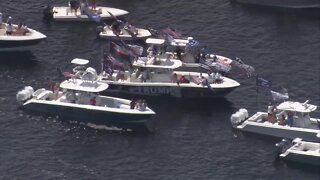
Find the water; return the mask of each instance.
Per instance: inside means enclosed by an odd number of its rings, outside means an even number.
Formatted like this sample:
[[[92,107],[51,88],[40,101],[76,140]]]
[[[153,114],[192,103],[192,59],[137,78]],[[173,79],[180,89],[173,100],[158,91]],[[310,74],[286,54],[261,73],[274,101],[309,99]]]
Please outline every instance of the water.
[[[56,65],[67,69],[72,58],[78,57],[90,59],[92,66],[98,67],[99,63],[101,41],[96,39],[95,24],[69,23],[53,23],[49,25],[41,22],[42,14],[42,7],[47,1],[26,0],[22,2],[18,0],[0,1],[0,10],[5,16],[12,15],[14,22],[21,21],[47,35],[47,40],[28,52],[0,53],[0,179],[212,179],[319,179],[320,175],[315,168],[298,165],[294,165],[275,160],[274,145],[279,139],[234,132],[229,121],[230,115],[238,109],[246,107],[252,115],[257,109],[266,110],[265,104],[271,99],[267,92],[261,92],[258,97],[260,103],[256,103],[255,79],[244,79],[236,74],[232,76],[243,85],[227,96],[226,100],[216,102],[212,101],[185,101],[161,99],[151,99],[147,102],[157,113],[156,122],[157,128],[155,133],[145,134],[120,133],[94,129],[62,122],[54,117],[32,116],[18,109],[15,99],[15,93],[26,85],[37,87],[47,87],[48,80],[57,78]],[[292,99],[302,101],[310,99],[310,103],[320,105],[320,52],[319,12],[313,11],[295,11],[267,9],[243,6],[226,0],[196,0],[188,2],[175,0],[132,1],[118,0],[100,1],[97,5],[105,5],[125,9],[131,13],[126,17],[133,24],[152,27],[156,29],[172,26],[197,39],[211,50],[217,53],[231,58],[240,57],[247,63],[253,65],[258,73],[267,79],[272,80],[274,89],[287,88]],[[53,4],[64,5],[67,1],[57,0]],[[312,115],[319,117],[319,111]]]

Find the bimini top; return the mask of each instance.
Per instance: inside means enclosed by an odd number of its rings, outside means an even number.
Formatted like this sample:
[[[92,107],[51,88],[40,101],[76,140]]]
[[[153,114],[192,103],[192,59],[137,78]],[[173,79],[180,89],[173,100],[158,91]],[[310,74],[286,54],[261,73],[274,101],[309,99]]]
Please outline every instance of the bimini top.
[[[173,46],[178,46],[185,47],[189,41],[188,39],[174,39],[170,44]]]
[[[72,60],[71,63],[74,64],[81,65],[85,65],[89,63],[89,60],[78,58],[76,58]]]
[[[147,38],[146,41],[147,44],[153,44],[160,45],[164,44],[165,40],[163,39],[149,38]]]
[[[96,81],[92,81],[77,79],[68,79],[70,80],[66,80],[61,83],[60,86],[63,89],[65,89],[79,91],[95,93],[101,92],[107,89],[108,88],[108,84],[106,83],[100,83]]]
[[[298,112],[307,113],[314,111],[317,109],[317,106],[311,104],[307,104],[309,100],[307,100],[307,101],[303,103],[297,102],[287,101],[282,103],[277,106],[277,109],[281,110],[290,111]]]

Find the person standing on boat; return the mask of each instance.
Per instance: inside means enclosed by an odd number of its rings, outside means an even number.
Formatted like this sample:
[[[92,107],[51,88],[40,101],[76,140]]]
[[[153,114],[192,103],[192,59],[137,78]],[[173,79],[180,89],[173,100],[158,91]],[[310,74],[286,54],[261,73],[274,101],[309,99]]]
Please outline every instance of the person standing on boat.
[[[130,109],[134,109],[135,108],[136,100],[134,99],[132,99],[130,103]]]
[[[293,125],[293,112],[288,112],[287,123],[291,128]]]
[[[7,20],[7,24],[12,23],[12,17],[10,15]]]
[[[90,104],[94,106],[96,106],[96,96],[94,96],[94,97],[90,99]]]
[[[11,20],[8,24],[7,22],[6,29],[6,35],[12,35],[13,31],[13,27],[11,23]]]
[[[0,30],[2,27],[3,20],[2,17],[2,13],[0,11]]]
[[[91,3],[92,11],[96,11],[96,0],[91,0]]]

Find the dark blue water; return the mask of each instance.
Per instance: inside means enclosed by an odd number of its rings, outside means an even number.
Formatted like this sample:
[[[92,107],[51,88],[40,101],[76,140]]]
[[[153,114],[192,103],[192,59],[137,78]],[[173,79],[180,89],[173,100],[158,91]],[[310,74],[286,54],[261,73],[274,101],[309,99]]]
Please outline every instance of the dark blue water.
[[[91,59],[91,66],[98,67],[99,63],[101,41],[97,40],[95,32],[96,28],[94,24],[72,23],[53,23],[49,25],[42,23],[42,7],[48,1],[42,0],[9,0],[0,2],[0,10],[5,16],[12,15],[14,22],[23,21],[29,26],[47,35],[47,40],[28,52],[0,53],[0,179],[174,179],[319,179],[320,175],[317,169],[306,166],[294,165],[275,160],[274,145],[280,139],[233,132],[229,120],[231,114],[239,108],[246,107],[252,115],[257,109],[266,110],[265,105],[270,99],[270,94],[261,91],[258,98],[260,103],[256,103],[255,79],[246,79],[236,74],[231,75],[243,85],[221,101],[186,102],[177,100],[152,99],[147,102],[157,112],[155,133],[147,134],[137,134],[113,132],[65,123],[53,117],[33,116],[18,109],[15,99],[15,93],[26,85],[31,85],[36,88],[47,87],[48,79],[57,79],[56,66],[67,68],[71,59],[77,57]],[[320,29],[319,13],[310,10],[298,11],[278,10],[249,7],[231,3],[227,0],[195,0],[191,1],[173,0],[129,0],[99,0],[97,5],[105,5],[125,9],[131,13],[126,17],[133,25],[148,26],[158,29],[171,26],[197,39],[214,52],[231,58],[240,57],[247,63],[253,65],[258,73],[267,79],[272,80],[275,89],[286,87],[292,100],[304,101],[310,98],[310,103],[320,105]],[[58,5],[65,5],[67,1],[57,0],[53,2]],[[319,111],[313,115],[319,117]]]

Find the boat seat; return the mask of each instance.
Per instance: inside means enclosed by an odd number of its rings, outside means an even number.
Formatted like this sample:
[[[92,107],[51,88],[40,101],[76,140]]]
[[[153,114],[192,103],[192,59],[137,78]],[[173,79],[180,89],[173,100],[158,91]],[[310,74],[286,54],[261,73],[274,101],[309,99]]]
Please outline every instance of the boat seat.
[[[47,91],[43,88],[37,90],[31,95],[34,97],[38,96],[40,94],[45,91]]]
[[[50,100],[54,99],[54,95],[52,91],[46,90],[44,91],[37,96],[36,97],[37,100]]]

